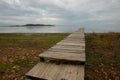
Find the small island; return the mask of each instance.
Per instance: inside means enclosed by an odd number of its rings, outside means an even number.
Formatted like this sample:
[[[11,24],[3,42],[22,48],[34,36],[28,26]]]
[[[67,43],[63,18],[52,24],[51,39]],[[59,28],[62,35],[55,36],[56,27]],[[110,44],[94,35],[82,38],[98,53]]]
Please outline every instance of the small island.
[[[27,24],[23,25],[13,25],[10,27],[17,27],[26,26],[30,27],[28,26],[54,26],[56,25],[46,24]]]
[[[27,24],[25,25],[22,26],[54,26],[56,25],[44,24]]]

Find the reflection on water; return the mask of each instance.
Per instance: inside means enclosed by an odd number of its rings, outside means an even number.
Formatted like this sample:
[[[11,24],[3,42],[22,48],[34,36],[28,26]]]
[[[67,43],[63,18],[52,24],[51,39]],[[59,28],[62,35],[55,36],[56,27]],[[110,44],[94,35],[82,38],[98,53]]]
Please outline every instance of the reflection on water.
[[[75,27],[71,26],[28,26],[24,27],[26,26],[22,26],[20,27],[0,27],[0,33],[67,33],[72,32],[78,29],[79,28],[81,27],[78,26],[73,26]]]

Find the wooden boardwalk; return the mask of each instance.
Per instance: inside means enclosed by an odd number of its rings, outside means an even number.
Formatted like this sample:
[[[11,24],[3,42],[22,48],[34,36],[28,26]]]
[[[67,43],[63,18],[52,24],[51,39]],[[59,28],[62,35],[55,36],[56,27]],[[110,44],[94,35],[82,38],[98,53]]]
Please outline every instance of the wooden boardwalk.
[[[80,29],[76,31],[71,34],[63,40],[62,40],[52,47],[46,51],[42,53],[39,55],[40,59],[40,62],[36,65],[27,73],[26,74],[27,79],[30,80],[84,80],[84,64],[86,60],[85,51],[85,41],[84,30],[82,29]]]

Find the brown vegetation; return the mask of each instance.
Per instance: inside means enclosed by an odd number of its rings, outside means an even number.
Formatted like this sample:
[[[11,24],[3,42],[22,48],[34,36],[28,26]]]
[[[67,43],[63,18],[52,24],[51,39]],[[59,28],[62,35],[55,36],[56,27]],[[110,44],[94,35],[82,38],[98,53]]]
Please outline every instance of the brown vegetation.
[[[86,68],[86,80],[120,80],[120,34],[118,33],[104,33],[98,34],[94,33],[92,34],[86,34],[86,53],[87,57]]]
[[[29,71],[34,65],[38,63],[39,59],[38,55],[42,52],[44,51],[55,44],[57,42],[64,38],[64,37],[69,34],[0,34],[0,80],[24,80],[25,76],[25,73]]]

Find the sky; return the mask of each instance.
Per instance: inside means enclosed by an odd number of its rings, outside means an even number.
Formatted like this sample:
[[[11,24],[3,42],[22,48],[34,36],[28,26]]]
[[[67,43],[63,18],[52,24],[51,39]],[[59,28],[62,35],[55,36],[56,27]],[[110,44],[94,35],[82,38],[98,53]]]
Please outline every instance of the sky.
[[[41,23],[46,24],[65,25],[77,25],[82,26],[88,29],[100,29],[102,30],[107,29],[112,31],[113,30],[120,31],[120,0],[0,0],[0,25],[16,25],[32,23]]]

